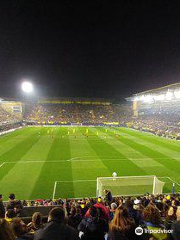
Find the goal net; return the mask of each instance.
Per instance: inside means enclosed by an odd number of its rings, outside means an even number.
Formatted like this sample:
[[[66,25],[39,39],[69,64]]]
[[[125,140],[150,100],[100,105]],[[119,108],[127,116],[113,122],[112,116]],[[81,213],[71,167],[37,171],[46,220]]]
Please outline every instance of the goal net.
[[[127,176],[125,177],[114,177],[116,178],[110,177],[101,177],[97,178],[97,196],[103,196],[104,194],[104,190],[106,189],[110,190],[113,196],[118,196],[122,195],[123,196],[138,195],[142,195],[146,193],[154,194],[154,195],[162,193],[165,182],[158,180],[159,179],[155,176]]]

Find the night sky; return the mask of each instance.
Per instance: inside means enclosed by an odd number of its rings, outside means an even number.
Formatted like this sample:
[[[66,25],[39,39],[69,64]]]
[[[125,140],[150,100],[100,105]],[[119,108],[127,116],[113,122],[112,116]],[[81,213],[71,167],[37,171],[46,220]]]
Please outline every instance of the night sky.
[[[20,96],[20,84],[23,78],[30,78],[35,86],[37,95],[51,97],[103,97],[120,99],[141,91],[162,86],[180,81],[180,5],[179,1],[134,1],[119,1],[118,5],[110,1],[86,1],[82,4],[78,1],[48,1],[36,0],[10,1],[0,1],[0,96],[15,97]]]

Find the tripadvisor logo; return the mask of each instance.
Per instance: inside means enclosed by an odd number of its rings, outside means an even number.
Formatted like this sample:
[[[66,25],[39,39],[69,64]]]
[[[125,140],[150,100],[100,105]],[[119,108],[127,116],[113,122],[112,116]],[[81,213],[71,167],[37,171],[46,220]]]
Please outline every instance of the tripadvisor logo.
[[[143,229],[141,227],[137,227],[135,230],[136,235],[142,235],[143,233]]]

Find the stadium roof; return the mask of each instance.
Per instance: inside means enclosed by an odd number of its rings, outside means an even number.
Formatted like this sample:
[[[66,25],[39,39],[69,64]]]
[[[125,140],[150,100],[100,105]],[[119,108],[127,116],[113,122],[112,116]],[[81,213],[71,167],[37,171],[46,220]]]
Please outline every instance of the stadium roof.
[[[175,84],[170,84],[165,86],[153,89],[144,91],[139,93],[133,94],[133,96],[136,95],[140,95],[150,93],[155,93],[161,91],[165,91],[169,89],[170,90],[174,90],[178,88],[180,88],[180,83],[173,83]]]
[[[172,84],[157,88],[149,90],[134,94],[130,97],[126,98],[127,101],[133,101],[138,99],[139,98],[150,96],[160,96],[160,95],[162,96],[163,94],[166,95],[169,93],[172,93],[174,95],[178,95],[176,93],[178,92],[179,94],[180,90],[180,82]],[[175,98],[177,96],[173,97]]]
[[[19,101],[17,102],[21,101],[19,99],[11,98],[4,97],[0,97],[0,102],[3,102],[1,101],[6,102],[4,101],[9,102],[7,101],[11,102],[14,101],[12,102],[16,102]]]
[[[106,105],[112,104],[113,100],[112,99],[96,98],[67,98],[69,97],[65,98],[60,98],[55,97],[51,98],[40,98],[38,101],[38,103],[45,104],[51,103],[53,104],[64,103],[68,103],[66,104],[70,103],[83,104],[108,104]]]

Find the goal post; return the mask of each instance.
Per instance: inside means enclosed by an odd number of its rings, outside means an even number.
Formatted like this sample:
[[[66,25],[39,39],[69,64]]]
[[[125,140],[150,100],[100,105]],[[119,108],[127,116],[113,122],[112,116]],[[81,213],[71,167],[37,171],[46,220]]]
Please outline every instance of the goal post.
[[[161,181],[155,176],[126,176],[122,177],[101,177],[97,178],[97,197],[100,196],[104,196],[104,190],[107,189],[111,191],[113,196],[118,196],[122,195],[123,196],[138,195],[142,195],[146,193],[154,194],[154,195],[162,193],[165,182]]]

